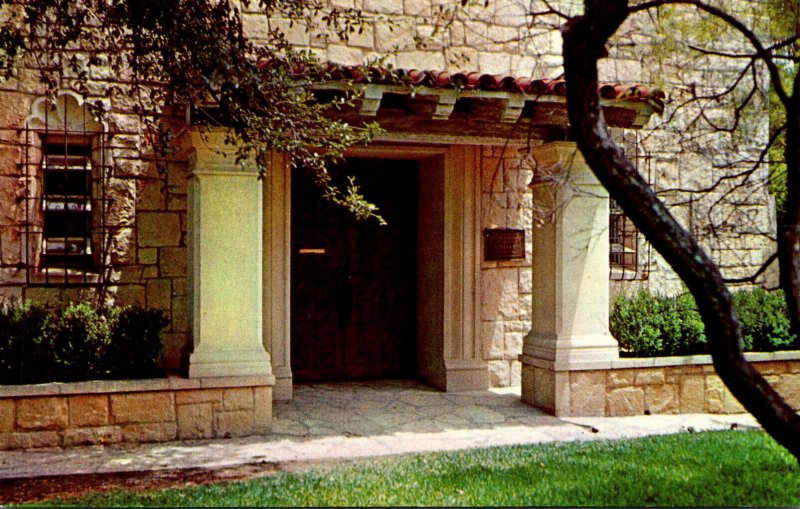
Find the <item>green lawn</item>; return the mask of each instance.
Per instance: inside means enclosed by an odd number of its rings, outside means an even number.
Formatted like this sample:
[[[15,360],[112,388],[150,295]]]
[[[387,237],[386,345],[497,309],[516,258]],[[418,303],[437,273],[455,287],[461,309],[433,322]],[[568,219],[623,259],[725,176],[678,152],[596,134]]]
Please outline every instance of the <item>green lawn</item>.
[[[506,447],[451,453],[439,453],[390,458],[321,468],[301,473],[283,473],[249,481],[143,493],[118,492],[85,496],[77,500],[50,502],[55,505],[75,504],[83,506],[149,505],[172,506],[247,506],[256,505],[307,506],[425,506],[589,505],[594,506],[800,506],[800,468],[795,460],[763,433],[751,431],[730,431],[687,434],[630,440]]]

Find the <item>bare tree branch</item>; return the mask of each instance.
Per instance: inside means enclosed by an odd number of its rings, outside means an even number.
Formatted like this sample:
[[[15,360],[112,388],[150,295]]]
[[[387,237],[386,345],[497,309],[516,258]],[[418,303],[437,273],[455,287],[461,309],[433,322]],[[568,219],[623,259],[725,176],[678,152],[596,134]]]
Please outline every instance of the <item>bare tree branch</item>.
[[[600,105],[598,90],[598,60],[605,57],[605,44],[630,14],[626,0],[585,0],[585,14],[569,20],[563,32],[564,67],[567,83],[568,112],[573,134],[588,164],[612,197],[685,283],[695,299],[704,322],[716,371],[734,395],[775,439],[800,460],[800,418],[763,377],[743,356],[741,325],[734,309],[731,296],[717,267],[691,234],[682,227],[611,138]],[[701,2],[678,2],[665,0],[646,2],[649,7],[671,3],[705,4]],[[724,19],[752,34],[741,23],[725,13]],[[755,39],[762,57],[767,58],[759,41]],[[795,82],[795,89],[800,91],[800,79]]]

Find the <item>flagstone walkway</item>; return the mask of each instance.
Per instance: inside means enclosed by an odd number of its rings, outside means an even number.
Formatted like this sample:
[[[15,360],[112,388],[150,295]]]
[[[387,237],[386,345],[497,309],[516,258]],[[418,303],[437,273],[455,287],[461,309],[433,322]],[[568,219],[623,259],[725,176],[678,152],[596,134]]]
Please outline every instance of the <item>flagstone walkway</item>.
[[[188,468],[221,468],[247,464],[342,460],[398,454],[560,441],[610,439],[713,429],[758,427],[751,415],[688,415],[576,418],[560,419],[546,414],[521,402],[518,387],[466,393],[441,393],[413,380],[333,383],[295,386],[294,400],[274,405],[273,433],[269,435],[227,439],[199,440],[151,444],[123,444],[23,451],[0,451],[0,479],[95,473],[132,472]]]

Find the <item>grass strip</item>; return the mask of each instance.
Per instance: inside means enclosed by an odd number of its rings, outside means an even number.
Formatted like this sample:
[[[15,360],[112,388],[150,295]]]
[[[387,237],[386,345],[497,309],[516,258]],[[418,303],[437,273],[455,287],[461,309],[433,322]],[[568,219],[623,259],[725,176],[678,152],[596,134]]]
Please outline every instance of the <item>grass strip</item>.
[[[725,431],[671,435],[629,440],[599,441],[488,448],[457,452],[423,454],[379,459],[315,469],[299,473],[283,473],[253,480],[141,493],[119,492],[86,495],[78,499],[52,501],[49,505],[110,506],[506,506],[800,506],[800,470],[796,460],[761,431]]]

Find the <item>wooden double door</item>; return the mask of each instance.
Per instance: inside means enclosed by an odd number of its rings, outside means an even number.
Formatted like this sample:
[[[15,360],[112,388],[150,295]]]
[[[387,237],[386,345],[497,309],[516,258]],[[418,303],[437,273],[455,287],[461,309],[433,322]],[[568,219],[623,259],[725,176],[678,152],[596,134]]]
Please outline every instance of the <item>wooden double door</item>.
[[[416,342],[417,320],[416,291],[416,252],[418,167],[416,161],[372,159],[348,159],[346,163],[331,170],[335,181],[340,183],[350,176],[354,177],[362,195],[376,205],[387,224],[382,226],[374,219],[358,220],[348,211],[325,200],[309,176],[301,171],[294,171],[292,179],[291,296],[291,363],[294,378],[299,381],[410,377],[416,374]]]

